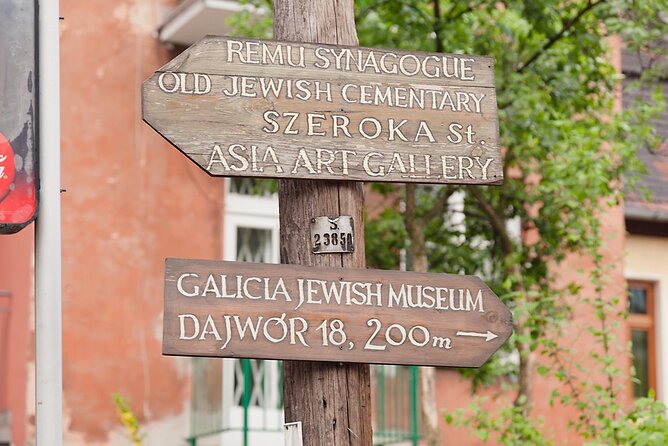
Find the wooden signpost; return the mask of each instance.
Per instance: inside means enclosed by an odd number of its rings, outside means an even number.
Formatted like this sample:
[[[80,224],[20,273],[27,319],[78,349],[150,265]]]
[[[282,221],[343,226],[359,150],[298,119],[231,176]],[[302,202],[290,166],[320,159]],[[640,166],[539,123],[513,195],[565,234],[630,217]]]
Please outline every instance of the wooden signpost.
[[[144,120],[182,152],[211,175],[370,181],[474,184],[501,184],[503,176],[498,136],[497,111],[492,58],[486,57],[400,51],[222,37],[206,37],[186,50],[145,81],[143,89]]]
[[[143,119],[209,175],[279,178],[281,262],[288,265],[264,265],[214,261],[168,259],[166,268],[163,354],[172,355],[283,359],[285,422],[303,427],[303,445],[372,445],[369,363],[480,367],[512,334],[512,315],[487,286],[474,276],[364,270],[363,189],[359,181],[411,182],[440,184],[501,185],[503,176],[492,59],[486,57],[357,48],[352,0],[314,2],[306,0],[274,0],[274,41],[206,36],[153,74],[143,85]]]
[[[512,332],[512,314],[480,279],[474,276],[339,268],[324,268],[198,260],[168,259],[166,263],[163,344],[163,353],[167,355],[307,360],[462,367],[479,367],[505,342]]]

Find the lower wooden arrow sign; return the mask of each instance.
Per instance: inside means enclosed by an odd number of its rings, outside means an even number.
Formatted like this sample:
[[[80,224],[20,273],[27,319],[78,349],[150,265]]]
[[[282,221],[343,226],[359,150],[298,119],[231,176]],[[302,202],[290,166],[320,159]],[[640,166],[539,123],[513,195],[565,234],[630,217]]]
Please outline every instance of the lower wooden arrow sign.
[[[170,355],[305,360],[464,367],[479,367],[509,338],[513,326],[511,313],[492,291],[476,276],[355,269],[346,269],[199,260],[168,259],[166,263],[164,315],[163,354]]]

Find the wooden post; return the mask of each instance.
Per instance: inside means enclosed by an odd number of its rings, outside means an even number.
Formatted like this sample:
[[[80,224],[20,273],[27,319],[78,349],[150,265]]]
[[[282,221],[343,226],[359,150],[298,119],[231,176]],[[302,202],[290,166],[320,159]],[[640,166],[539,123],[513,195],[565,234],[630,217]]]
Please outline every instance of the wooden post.
[[[362,183],[350,182],[306,180],[281,180],[279,186],[281,263],[320,266],[361,268],[365,266],[363,211],[364,201]],[[337,445],[372,446],[370,379],[370,367],[364,364],[328,363],[320,362],[284,361],[284,387],[285,423],[302,421],[304,446]],[[323,43],[356,46],[358,42],[355,30],[353,0],[326,0],[314,2],[309,0],[274,0],[274,39],[310,43]],[[320,216],[336,217],[347,214],[354,218],[355,253],[335,254],[315,254],[310,251],[309,230],[311,219]]]

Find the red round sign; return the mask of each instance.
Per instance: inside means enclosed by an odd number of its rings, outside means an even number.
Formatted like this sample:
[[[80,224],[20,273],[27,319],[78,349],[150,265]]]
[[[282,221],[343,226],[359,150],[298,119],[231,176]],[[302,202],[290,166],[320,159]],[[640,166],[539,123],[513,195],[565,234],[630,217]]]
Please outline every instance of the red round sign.
[[[8,141],[1,132],[0,134],[0,201],[2,201],[8,194],[13,183],[15,175],[15,166],[14,153]]]

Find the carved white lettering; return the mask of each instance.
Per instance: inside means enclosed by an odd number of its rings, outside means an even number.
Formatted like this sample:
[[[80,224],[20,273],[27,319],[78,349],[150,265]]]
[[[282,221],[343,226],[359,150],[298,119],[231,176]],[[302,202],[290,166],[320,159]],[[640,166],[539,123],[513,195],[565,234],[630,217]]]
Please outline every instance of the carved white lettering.
[[[317,173],[313,166],[313,164],[310,159],[304,148],[301,148],[299,151],[292,170],[291,173],[298,173],[299,169],[303,167],[307,169],[309,174],[313,174]]]
[[[494,159],[492,158],[487,158],[487,159],[484,164],[480,162],[480,157],[478,156],[474,156],[473,158],[478,165],[479,165],[482,172],[481,178],[484,180],[488,179],[487,178],[487,170]]]
[[[382,127],[380,121],[374,118],[370,117],[366,117],[361,120],[359,126],[359,133],[364,137],[368,139],[373,139],[378,138],[382,131]],[[375,130],[373,133],[367,133],[364,126],[367,123],[371,123]]]
[[[199,336],[200,326],[198,318],[192,314],[179,314],[177,316],[179,320],[179,340],[193,340]],[[186,335],[186,324],[185,319],[188,318],[192,321],[192,330],[193,334],[189,336]]]
[[[180,89],[179,81],[179,77],[175,73],[171,72],[164,72],[159,75],[158,80],[158,85],[160,89],[164,92],[169,93],[173,93]],[[172,79],[173,83],[171,87],[165,82],[165,78],[169,76]]]
[[[316,132],[315,129],[320,129],[322,122],[318,122],[314,121],[317,119],[320,121],[327,119],[324,114],[314,113],[307,113],[307,136],[325,136],[326,132],[322,131]]]
[[[181,274],[177,280],[177,289],[182,296],[189,297],[193,297],[199,295],[199,285],[193,285],[191,292],[186,291],[183,287],[183,280],[188,277],[200,278],[197,274],[193,273],[185,273]]]
[[[316,148],[316,169],[318,173],[322,173],[322,168],[325,167],[330,174],[336,173],[332,170],[331,165],[336,159],[336,152],[331,150],[325,149]],[[327,159],[323,158],[326,154]]]
[[[383,158],[383,154],[376,152],[371,152],[364,156],[363,161],[363,167],[366,173],[371,176],[384,176],[385,172],[385,168],[383,166],[379,166],[377,170],[372,170],[370,165],[370,161],[372,157],[377,158]]]
[[[174,93],[178,92],[183,94],[200,95],[208,94],[211,90],[212,86],[211,80],[208,75],[197,73],[186,73],[164,72],[158,76],[158,86],[160,90],[166,93]]]
[[[201,340],[205,340],[207,335],[213,335],[216,340],[220,341],[222,340],[211,315],[207,315],[206,321],[202,329],[200,337],[197,339]]]

